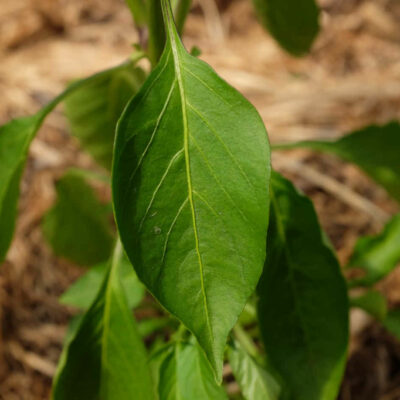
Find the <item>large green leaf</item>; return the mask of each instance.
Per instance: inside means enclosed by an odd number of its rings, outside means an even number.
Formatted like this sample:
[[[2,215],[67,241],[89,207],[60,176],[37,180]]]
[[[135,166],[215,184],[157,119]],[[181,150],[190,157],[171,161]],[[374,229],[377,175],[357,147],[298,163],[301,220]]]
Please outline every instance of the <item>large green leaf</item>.
[[[106,262],[93,267],[84,275],[79,279],[64,292],[60,299],[60,303],[82,309],[88,309],[94,300],[104,280],[110,265]],[[132,266],[126,258],[123,258],[119,269],[121,281],[125,291],[129,308],[134,308],[139,305],[144,295],[144,287],[138,279]]]
[[[82,319],[73,336],[69,340],[61,357],[57,374],[53,386],[53,400],[155,400],[155,395],[146,353],[126,298],[119,276],[120,257],[116,256],[113,261],[111,268],[95,300]]]
[[[6,124],[0,127],[0,233],[0,263],[4,260],[11,241],[15,227],[15,223],[19,193],[20,180],[24,169],[30,144],[40,127],[43,121],[59,102],[63,100],[79,88],[87,84],[100,78],[103,74],[107,75],[110,70],[106,70],[81,81],[78,81],[71,85],[66,90],[33,116],[13,120]]]
[[[176,32],[169,8],[163,0],[168,36],[166,48],[161,60],[139,92],[127,107],[118,125],[113,170],[113,191],[116,220],[124,247],[139,277],[165,308],[180,319],[195,335],[206,353],[219,380],[222,373],[222,360],[227,336],[257,284],[265,257],[265,241],[268,219],[270,159],[267,135],[260,117],[254,108],[235,90],[215,74],[207,64],[189,55],[184,48]]]
[[[56,255],[64,257],[79,264],[89,266],[108,260],[111,254],[114,240],[110,222],[110,215],[105,205],[101,204],[93,190],[83,177],[77,174],[73,170],[66,173],[56,184],[57,199],[54,205],[44,217],[42,228],[45,237],[53,249]]]
[[[257,16],[262,24],[285,50],[294,55],[299,56],[309,51],[313,42],[319,31],[319,10],[315,0],[253,0],[253,2]]]
[[[138,90],[144,81],[146,76],[144,71],[139,67],[134,67],[130,64],[126,64],[108,71],[89,83],[83,86],[67,99],[65,103],[65,112],[70,123],[72,132],[80,141],[82,145],[99,163],[107,168],[111,168],[112,155],[115,131],[116,124],[124,108],[129,100]]]
[[[280,388],[275,379],[246,352],[238,342],[234,342],[229,348],[228,354],[229,362],[236,380],[246,400],[279,400]]]
[[[381,233],[375,236],[371,236],[360,238],[356,244],[354,251],[349,263],[348,267],[355,268],[360,268],[365,272],[364,276],[351,280],[352,286],[370,286],[382,279],[393,270],[400,261],[400,213],[392,218]]]
[[[274,172],[271,187],[271,213],[267,244],[267,259],[258,290],[260,298],[258,308],[260,327],[268,358],[272,367],[280,373],[291,395],[291,399],[302,400],[332,400],[336,398],[345,365],[348,336],[348,302],[346,285],[337,260],[330,247],[326,245],[311,200],[297,192],[289,181]]]
[[[309,148],[324,152],[332,153],[349,162],[355,163],[367,174],[386,189],[388,193],[396,199],[400,201],[400,164],[399,160],[400,144],[400,124],[397,122],[393,122],[386,125],[380,126],[370,126],[347,135],[335,141],[304,141],[291,144],[277,146],[273,149]]]
[[[189,400],[193,399],[210,400],[228,400],[227,396],[223,388],[217,385],[211,368],[201,348],[195,343],[178,342],[170,345],[162,350],[162,361],[159,366],[158,392],[160,400]]]

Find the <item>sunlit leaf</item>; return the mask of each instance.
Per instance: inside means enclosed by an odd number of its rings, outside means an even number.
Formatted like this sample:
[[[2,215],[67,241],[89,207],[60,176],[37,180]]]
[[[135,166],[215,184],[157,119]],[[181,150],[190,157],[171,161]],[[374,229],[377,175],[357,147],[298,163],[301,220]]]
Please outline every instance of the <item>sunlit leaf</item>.
[[[227,336],[257,284],[265,257],[265,240],[268,222],[269,150],[267,135],[261,119],[256,111],[240,94],[221,79],[208,65],[187,53],[177,35],[169,9],[165,9],[168,40],[162,59],[138,93],[127,107],[118,125],[113,170],[113,195],[117,225],[126,251],[139,277],[164,307],[178,318],[194,333],[207,355],[219,380],[222,374],[222,360]]]

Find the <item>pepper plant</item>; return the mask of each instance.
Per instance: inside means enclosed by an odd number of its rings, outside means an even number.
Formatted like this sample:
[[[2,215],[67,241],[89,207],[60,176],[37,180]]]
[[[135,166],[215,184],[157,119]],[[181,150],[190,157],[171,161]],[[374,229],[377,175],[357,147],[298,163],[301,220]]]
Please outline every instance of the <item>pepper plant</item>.
[[[332,246],[321,229],[312,202],[276,171],[271,172],[270,147],[264,125],[255,108],[205,63],[187,51],[179,38],[191,3],[187,0],[128,0],[141,40],[129,61],[68,86],[67,90],[33,116],[14,120],[0,127],[0,259],[4,260],[13,235],[20,183],[30,144],[48,113],[62,100],[73,134],[104,170],[103,174],[73,168],[56,182],[57,200],[42,220],[43,237],[57,255],[91,268],[62,295],[61,302],[80,311],[71,321],[53,385],[53,400],[208,399],[328,400],[336,398],[345,369],[348,343],[348,287],[370,287],[394,268],[400,257],[398,242],[400,227],[397,215],[377,237],[360,239],[348,268],[359,267],[366,272],[361,278],[346,282]],[[330,152],[358,165],[399,201],[400,197],[399,123],[372,127],[348,135],[336,142],[305,142],[276,146],[277,151],[299,146]],[[284,49],[297,56],[308,51],[318,31],[318,8],[313,0],[255,0],[255,10],[260,20]],[[352,306],[360,307],[385,320],[385,300],[371,288],[363,296],[350,299]],[[112,205],[100,203],[92,183],[112,186]],[[153,66],[149,74],[137,64],[145,56]],[[117,230],[109,223],[113,210]],[[233,378],[238,386],[229,385]]]

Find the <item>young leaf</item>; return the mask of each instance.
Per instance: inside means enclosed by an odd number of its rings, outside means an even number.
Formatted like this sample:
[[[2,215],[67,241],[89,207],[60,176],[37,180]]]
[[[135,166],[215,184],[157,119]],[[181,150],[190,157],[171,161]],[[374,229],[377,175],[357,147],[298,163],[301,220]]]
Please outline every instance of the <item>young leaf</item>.
[[[57,374],[53,386],[53,400],[60,400],[155,400],[151,375],[144,346],[138,333],[121,284],[118,270],[121,250],[119,245],[111,267],[95,300],[82,319],[79,326],[74,335],[68,342],[61,358]]]
[[[271,367],[280,373],[288,389],[296,400],[331,400],[336,399],[345,365],[348,336],[348,303],[346,285],[337,260],[331,249],[326,245],[311,200],[297,192],[289,181],[274,172],[271,187],[271,211],[267,245],[267,258],[263,274],[258,287],[259,300],[258,309],[260,328]]]
[[[400,261],[400,213],[392,218],[381,233],[375,236],[369,236],[361,238],[357,242],[352,256],[347,267],[354,268],[360,268],[365,271],[365,276],[354,279],[350,282],[352,286],[370,286],[382,279],[393,270]]]
[[[324,152],[332,153],[340,157],[349,162],[355,163],[367,174],[386,189],[388,193],[396,199],[400,201],[400,164],[399,159],[400,137],[400,124],[397,122],[393,122],[386,125],[380,126],[370,126],[345,136],[335,141],[330,142],[326,141],[306,141],[285,145],[277,146],[273,149],[309,148]]]
[[[363,310],[371,315],[380,321],[384,321],[386,317],[387,313],[387,305],[386,298],[378,291],[374,290],[370,290],[365,293],[359,296],[350,298],[350,306],[359,308]]]
[[[67,99],[65,103],[65,112],[71,126],[72,133],[79,139],[82,146],[85,149],[103,166],[107,168],[111,168],[112,155],[115,131],[116,124],[124,108],[129,100],[139,89],[144,81],[146,76],[144,71],[139,67],[134,67],[130,64],[125,64],[117,68],[110,70],[83,86]]]
[[[85,275],[84,275],[79,279],[64,292],[60,299],[60,303],[82,309],[88,309],[93,302],[106,276],[109,266],[108,262],[93,266]],[[121,261],[119,270],[120,272],[120,278],[126,294],[128,306],[132,309],[139,305],[144,295],[144,288],[138,279],[132,266],[125,257]]]
[[[218,77],[208,65],[188,54],[181,43],[174,26],[170,9],[163,0],[168,37],[166,48],[161,60],[141,89],[127,107],[118,125],[113,168],[113,194],[116,219],[122,242],[139,277],[165,308],[177,317],[194,333],[207,355],[220,381],[222,374],[222,360],[227,336],[257,284],[265,257],[265,241],[268,218],[268,191],[270,171],[270,156],[266,131],[257,112],[239,93]]]
[[[64,257],[79,264],[88,266],[108,260],[111,255],[114,239],[111,228],[109,214],[104,205],[100,203],[93,190],[83,177],[69,170],[56,184],[57,196],[57,201],[44,218],[42,228],[45,237],[53,249],[56,255]]]
[[[164,349],[163,361],[160,366],[159,371],[158,393],[160,400],[194,399],[209,400],[227,400],[228,398],[223,388],[216,383],[213,373],[201,348],[197,344],[191,343],[179,342],[171,345]]]
[[[300,56],[309,51],[316,36],[319,30],[319,10],[315,0],[253,0],[253,2],[257,16],[262,24],[271,34],[278,43],[288,52],[296,56]]]
[[[279,400],[280,387],[274,378],[248,354],[237,341],[231,346],[229,347],[228,354],[229,362],[236,380],[246,400]]]
[[[13,120],[6,124],[0,127],[0,233],[0,264],[4,259],[11,242],[15,226],[20,181],[25,165],[30,144],[40,127],[44,119],[54,108],[58,103],[66,98],[77,89],[104,74],[108,74],[109,70],[94,75],[84,80],[78,81],[71,85],[66,90],[33,116]]]

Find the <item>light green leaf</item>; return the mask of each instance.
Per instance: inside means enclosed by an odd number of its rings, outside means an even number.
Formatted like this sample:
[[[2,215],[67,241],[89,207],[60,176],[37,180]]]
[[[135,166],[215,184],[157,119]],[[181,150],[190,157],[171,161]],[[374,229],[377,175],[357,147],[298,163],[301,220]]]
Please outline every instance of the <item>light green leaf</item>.
[[[162,59],[140,91],[127,107],[118,125],[113,170],[113,192],[116,220],[124,247],[139,277],[164,307],[183,322],[195,335],[206,353],[219,381],[222,375],[222,360],[227,336],[257,284],[265,257],[265,241],[268,219],[270,157],[267,135],[261,119],[255,109],[235,90],[215,74],[207,64],[189,55],[183,47],[174,27],[170,10],[163,0],[166,16],[168,40]]]
[[[352,256],[349,263],[348,267],[353,268],[360,268],[365,271],[365,276],[354,279],[350,282],[352,286],[370,286],[382,279],[393,270],[400,261],[400,214],[398,214],[387,224],[382,232],[375,236],[369,236],[361,238],[357,242]]]
[[[68,289],[60,298],[60,303],[82,309],[87,309],[93,302],[105,278],[110,264],[106,262],[93,267],[84,275],[80,278],[72,285]],[[143,286],[138,279],[134,270],[128,260],[124,257],[121,261],[119,269],[120,273],[120,278],[125,291],[129,308],[134,308],[138,306],[143,298],[145,291]]]
[[[110,70],[107,70],[94,75],[84,80],[78,81],[71,85],[62,93],[37,113],[32,116],[13,120],[6,124],[0,127],[0,233],[0,263],[4,260],[11,241],[15,227],[15,223],[19,193],[20,180],[24,169],[30,144],[47,115],[52,111],[57,104],[66,98],[78,88],[98,79],[104,74],[107,75]]]
[[[187,400],[191,399],[212,400],[228,400],[227,396],[223,388],[216,383],[213,373],[201,348],[195,343],[178,342],[169,346],[163,350],[163,359],[160,366],[159,371],[158,392],[160,400]]]
[[[274,172],[271,187],[271,211],[267,245],[267,259],[258,290],[259,298],[258,312],[261,331],[268,359],[273,369],[280,373],[294,400],[332,400],[336,398],[345,366],[348,337],[348,302],[346,285],[337,260],[331,249],[326,245],[311,200],[297,192],[291,183]]]
[[[278,43],[288,52],[296,56],[300,56],[309,51],[315,38],[319,31],[319,10],[315,0],[253,0],[253,2],[257,16],[262,24],[271,34]]]
[[[112,155],[116,123],[121,115],[124,108],[129,100],[139,89],[146,78],[146,73],[139,67],[134,67],[130,64],[125,64],[117,68],[113,69],[97,77],[98,78],[83,86],[65,101],[65,112],[71,126],[72,133],[79,139],[82,146],[87,151],[103,166],[107,168],[111,168]]]
[[[99,202],[94,191],[83,177],[73,171],[69,171],[56,183],[57,201],[44,217],[42,228],[45,237],[53,249],[56,255],[64,257],[79,264],[88,266],[108,260],[111,255],[114,239],[111,227],[109,213],[104,205]]]
[[[229,362],[236,380],[246,400],[279,400],[280,388],[275,379],[246,352],[238,342],[234,342],[232,346],[229,347],[228,354]]]
[[[365,311],[380,321],[384,321],[386,317],[387,313],[387,305],[386,298],[378,291],[374,290],[370,290],[365,293],[359,296],[355,296],[350,298],[350,305],[361,309]]]
[[[393,122],[386,125],[380,126],[370,126],[350,134],[344,136],[336,141],[305,141],[289,144],[274,146],[274,149],[309,148],[324,152],[332,153],[349,162],[355,163],[367,174],[378,183],[383,186],[392,197],[400,201],[400,164],[399,160],[400,138],[400,124],[397,122]]]
[[[56,377],[53,386],[53,400],[59,400],[155,400],[150,370],[147,361],[147,356],[122,287],[120,282],[119,263],[121,250],[117,250],[111,268],[95,300],[82,319],[73,337],[69,341],[62,355]]]

